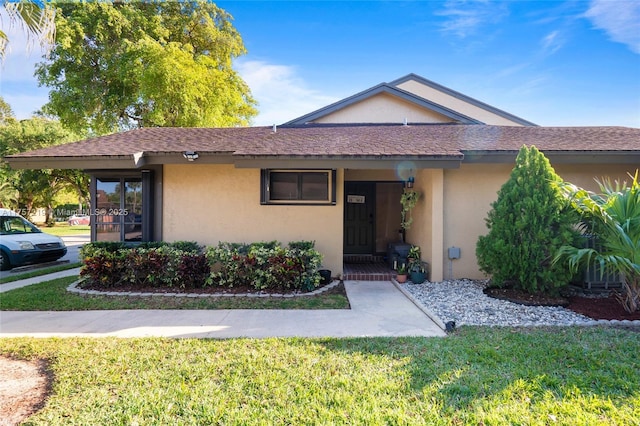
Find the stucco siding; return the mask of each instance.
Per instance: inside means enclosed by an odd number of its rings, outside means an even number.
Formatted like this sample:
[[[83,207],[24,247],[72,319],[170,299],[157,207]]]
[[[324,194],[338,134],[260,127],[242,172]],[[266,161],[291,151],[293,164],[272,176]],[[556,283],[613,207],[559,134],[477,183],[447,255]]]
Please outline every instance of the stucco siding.
[[[460,113],[491,125],[521,126],[521,124],[513,121],[471,104],[448,94],[442,92],[413,80],[410,80],[398,85],[398,88],[405,90],[419,96]]]
[[[323,266],[331,270],[334,275],[342,273],[343,215],[342,191],[343,185],[343,173],[339,170],[337,174],[337,206],[281,206],[260,204],[260,169],[237,169],[230,165],[165,165],[163,190],[164,204],[163,235],[166,241],[188,240],[207,245],[217,245],[219,241],[238,242],[248,242],[278,240],[284,243],[299,240],[315,240],[317,249],[324,255]]]
[[[441,114],[426,109],[388,94],[382,93],[357,103],[353,104],[315,120],[315,123],[403,123],[406,118],[408,122],[415,123],[446,123],[454,121]]]
[[[497,199],[497,194],[502,185],[506,182],[513,168],[513,164],[467,164],[458,169],[444,171],[444,232],[443,259],[444,278],[467,278],[478,279],[487,278],[479,270],[475,254],[476,243],[479,236],[488,233],[485,220],[493,202]],[[619,165],[557,165],[554,169],[564,180],[594,191],[598,188],[593,178],[605,176],[629,180],[625,170]],[[447,249],[453,246],[461,248],[461,258],[450,262],[447,256]],[[451,266],[452,276],[449,272]]]

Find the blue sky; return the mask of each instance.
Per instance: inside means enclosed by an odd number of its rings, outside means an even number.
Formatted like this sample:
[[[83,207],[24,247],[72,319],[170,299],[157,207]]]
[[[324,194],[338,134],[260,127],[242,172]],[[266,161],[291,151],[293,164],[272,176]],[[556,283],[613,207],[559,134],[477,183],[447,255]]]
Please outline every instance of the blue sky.
[[[640,0],[552,1],[455,1],[223,1],[216,3],[231,14],[249,52],[234,64],[259,102],[260,115],[253,121],[255,125],[279,124],[383,82],[388,82],[410,73],[414,73],[540,125],[553,126],[614,125],[640,127]],[[12,48],[1,71],[0,93],[13,108],[18,118],[27,118],[47,100],[47,88],[38,88],[33,76],[33,64],[39,60],[40,52],[35,47],[30,54],[26,52],[24,37],[19,29],[7,29]]]

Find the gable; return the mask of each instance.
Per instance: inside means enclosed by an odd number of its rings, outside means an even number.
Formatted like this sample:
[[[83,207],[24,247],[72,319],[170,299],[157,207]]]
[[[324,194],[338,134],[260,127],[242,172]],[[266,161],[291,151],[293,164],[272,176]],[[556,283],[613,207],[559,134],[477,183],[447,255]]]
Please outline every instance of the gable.
[[[406,120],[409,123],[434,124],[457,123],[454,119],[434,110],[422,107],[414,103],[392,95],[388,93],[383,92],[330,113],[318,118],[312,123],[325,124],[372,123],[387,123],[392,122],[400,124]]]
[[[402,113],[412,111],[412,115],[417,117],[422,116],[423,121],[414,122],[415,124],[446,123],[469,124],[483,124],[482,122],[396,87],[383,83],[308,114],[302,116],[283,124],[282,126],[298,126],[302,125],[328,123],[334,124],[338,123],[361,124],[393,124],[404,123],[404,117]],[[374,116],[362,116],[363,113],[375,111],[382,108],[388,113],[385,118],[378,113]],[[358,103],[359,114],[352,115],[352,107]],[[345,114],[338,114],[348,109],[351,111]],[[388,97],[378,97],[385,93]],[[400,110],[396,111],[395,108],[401,106]],[[395,120],[400,115],[400,121]],[[371,121],[375,119],[382,121]],[[348,122],[346,117],[350,117]],[[351,121],[356,119],[361,121]]]
[[[512,126],[531,126],[535,124],[460,93],[414,74],[410,74],[390,83],[390,85],[401,89],[468,116],[480,121],[485,124],[491,125]]]
[[[282,126],[296,126],[314,124],[394,124],[406,122],[416,124],[482,124],[506,126],[535,126],[535,124],[416,75],[411,74],[389,83],[383,83],[283,124]]]

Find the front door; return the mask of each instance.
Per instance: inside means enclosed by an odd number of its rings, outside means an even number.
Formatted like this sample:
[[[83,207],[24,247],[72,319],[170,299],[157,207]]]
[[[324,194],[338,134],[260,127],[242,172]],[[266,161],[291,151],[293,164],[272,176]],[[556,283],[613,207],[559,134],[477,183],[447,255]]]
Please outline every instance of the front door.
[[[375,232],[374,228],[375,220],[374,214],[375,208],[375,182],[345,182],[345,186],[344,233],[344,254],[374,254],[375,248]]]

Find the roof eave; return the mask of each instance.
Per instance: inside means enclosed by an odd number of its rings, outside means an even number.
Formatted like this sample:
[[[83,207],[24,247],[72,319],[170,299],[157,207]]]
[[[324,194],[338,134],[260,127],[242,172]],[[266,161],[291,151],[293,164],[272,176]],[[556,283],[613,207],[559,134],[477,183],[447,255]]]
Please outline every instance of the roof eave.
[[[416,169],[452,169],[459,168],[463,157],[460,153],[452,155],[445,155],[397,156],[379,156],[375,155],[365,156],[329,156],[291,155],[269,156],[254,156],[248,155],[238,156],[234,162],[236,168],[321,168],[344,169],[395,169],[401,165],[405,166],[408,162]]]
[[[636,164],[640,163],[640,151],[630,151],[632,150],[620,151],[592,150],[587,151],[583,150],[562,151],[539,149],[549,160],[552,164]],[[514,163],[519,151],[518,150],[498,151],[476,150],[463,150],[464,158],[463,163]]]

